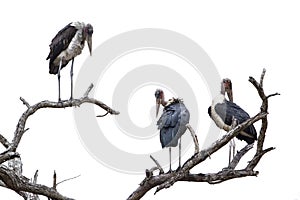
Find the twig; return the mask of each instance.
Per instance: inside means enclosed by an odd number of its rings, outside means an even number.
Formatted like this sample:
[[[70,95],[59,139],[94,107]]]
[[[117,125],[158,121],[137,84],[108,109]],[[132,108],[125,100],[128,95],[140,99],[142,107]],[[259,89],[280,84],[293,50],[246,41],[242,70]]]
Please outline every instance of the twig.
[[[61,181],[56,184],[56,186],[57,186],[62,183],[70,180],[75,179],[81,176],[82,175],[78,175],[73,177],[72,177]]]
[[[193,139],[194,145],[195,143],[195,147],[194,154],[200,153],[199,152],[199,145],[198,141],[197,136],[195,133],[195,132],[191,126],[192,125],[188,124],[186,126],[190,132]]]
[[[30,193],[28,196],[30,197],[28,197],[29,199],[30,200],[39,200],[39,196],[35,194]],[[37,169],[34,175],[33,181],[32,182],[33,184],[37,184],[38,172],[38,171]]]
[[[260,87],[263,88],[263,82],[266,71],[266,70],[264,67],[260,78]]]
[[[92,82],[86,91],[83,96],[85,97],[89,97],[88,96],[90,92],[94,86]]]
[[[156,165],[160,172],[160,174],[163,174],[164,173],[163,169],[157,160],[151,155],[150,156],[150,157]]]
[[[271,94],[266,97],[269,98],[274,96],[281,95],[278,93],[273,93],[275,94]]]
[[[153,176],[153,172],[159,169],[157,168],[159,167],[155,166],[150,169],[146,169],[145,171],[146,177],[148,179],[144,179],[140,184],[141,185],[143,185],[147,180]]]
[[[253,170],[256,166],[264,154],[272,150],[275,150],[275,147],[270,147],[266,149],[258,152],[255,154],[253,158],[246,167],[245,169],[248,170]]]
[[[9,148],[10,144],[6,138],[2,135],[0,133],[0,142],[5,148]]]
[[[105,117],[108,113],[109,115],[109,111],[108,110],[105,114],[101,115],[97,115],[96,117]]]
[[[37,169],[34,175],[33,183],[35,183],[36,185],[38,176],[38,171]]]
[[[30,105],[24,98],[20,97],[20,100],[24,103],[22,104],[26,105],[27,108],[30,108]]]
[[[56,189],[56,185],[57,187],[56,181],[57,183],[57,177],[56,172],[54,169],[53,180],[53,185],[52,187],[55,191]]]
[[[23,134],[29,130],[31,128],[26,128],[23,132]]]

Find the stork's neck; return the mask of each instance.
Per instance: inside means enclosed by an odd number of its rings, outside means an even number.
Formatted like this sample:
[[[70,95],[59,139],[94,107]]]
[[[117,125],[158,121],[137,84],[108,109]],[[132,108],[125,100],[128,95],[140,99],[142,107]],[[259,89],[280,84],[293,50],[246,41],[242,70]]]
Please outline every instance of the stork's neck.
[[[221,89],[220,94],[216,96],[213,100],[213,105],[215,105],[219,103],[223,103],[225,100],[225,88],[223,84],[221,84]]]
[[[221,84],[221,89],[220,94],[224,96],[225,96],[225,88],[223,84]]]
[[[161,105],[165,107],[168,103],[169,102],[165,101],[164,93],[163,95],[162,93],[161,100]]]
[[[213,99],[212,106],[216,106],[214,105],[219,104],[224,103],[225,99],[225,93],[224,93],[221,91],[219,95],[218,95]]]
[[[72,22],[72,24],[71,25],[75,27],[77,29],[77,33],[75,37],[82,42],[86,40],[86,34],[84,32],[84,27],[86,26],[84,22]],[[83,43],[82,45],[84,45]]]
[[[233,102],[233,94],[232,90],[228,90],[230,91],[227,91],[227,93],[229,101]]]
[[[221,94],[216,97],[215,98],[213,101],[215,105],[216,104],[221,103],[219,104],[224,103],[225,99],[226,100],[224,95]]]
[[[79,30],[84,28],[85,27],[85,23],[83,22],[72,22],[72,24],[71,25],[75,27],[75,28]]]

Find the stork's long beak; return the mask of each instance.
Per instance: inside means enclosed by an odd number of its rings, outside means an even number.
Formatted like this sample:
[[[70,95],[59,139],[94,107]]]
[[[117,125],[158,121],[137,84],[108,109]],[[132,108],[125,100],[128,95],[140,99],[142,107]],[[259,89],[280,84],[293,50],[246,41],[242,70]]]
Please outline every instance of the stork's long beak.
[[[162,99],[158,98],[156,100],[156,118],[158,116],[160,105],[161,104],[161,100]]]
[[[229,101],[233,102],[233,96],[232,89],[228,89],[227,92],[227,94]]]
[[[91,57],[92,55],[92,36],[88,36],[87,38],[87,42],[90,54]]]

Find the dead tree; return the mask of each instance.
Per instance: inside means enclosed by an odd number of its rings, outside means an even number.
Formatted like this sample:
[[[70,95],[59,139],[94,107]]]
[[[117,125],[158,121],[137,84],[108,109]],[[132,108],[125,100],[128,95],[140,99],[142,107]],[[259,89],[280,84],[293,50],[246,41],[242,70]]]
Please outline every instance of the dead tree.
[[[85,93],[82,98],[58,102],[54,102],[46,100],[35,104],[36,105],[31,105],[24,99],[21,96],[20,99],[27,108],[27,109],[21,116],[17,124],[12,141],[10,142],[2,135],[0,133],[0,143],[7,149],[0,154],[0,186],[13,190],[21,196],[26,200],[37,200],[39,199],[38,195],[42,195],[54,200],[68,200],[73,199],[65,196],[64,196],[57,192],[56,186],[62,182],[57,183],[57,177],[55,171],[53,177],[53,185],[54,186],[50,187],[43,185],[37,183],[38,172],[37,170],[32,181],[28,178],[22,175],[22,164],[20,155],[17,151],[18,146],[24,134],[29,128],[25,128],[27,119],[37,111],[40,109],[49,108],[56,108],[77,107],[84,103],[90,103],[95,105],[105,110],[106,110],[107,114],[117,115],[120,113],[114,110],[102,102],[96,99],[88,97],[89,93],[93,87],[92,83]],[[8,164],[4,165],[6,161]]]
[[[217,184],[231,179],[252,176],[256,176],[260,173],[254,169],[264,154],[274,149],[275,147],[263,148],[268,122],[268,99],[273,96],[280,95],[277,93],[266,95],[263,88],[263,81],[266,70],[263,70],[259,83],[253,77],[249,77],[249,80],[256,89],[262,101],[260,112],[256,115],[238,126],[233,125],[231,130],[220,139],[215,142],[208,148],[200,151],[197,142],[197,138],[190,126],[188,128],[193,136],[194,133],[195,152],[193,156],[187,160],[179,170],[165,174],[159,163],[152,157],[150,158],[155,162],[156,166],[146,171],[146,176],[139,186],[128,198],[130,200],[136,200],[142,198],[147,192],[156,187],[155,194],[163,189],[168,188],[178,181],[201,182],[206,182],[210,184]],[[8,141],[4,136],[0,134],[0,143],[7,149],[0,154],[0,186],[13,190],[25,199],[38,200],[40,194],[49,198],[47,199],[64,200],[70,200],[71,198],[61,195],[57,190],[56,186],[62,182],[57,183],[57,176],[55,171],[53,177],[53,183],[52,187],[42,185],[37,183],[38,173],[37,170],[32,180],[22,175],[22,164],[20,154],[16,151],[24,133],[29,130],[25,127],[28,117],[32,115],[38,110],[44,108],[62,108],[79,106],[84,103],[92,103],[107,111],[107,114],[117,115],[119,112],[114,110],[98,100],[88,97],[88,95],[93,86],[92,84],[81,98],[60,102],[42,101],[34,105],[30,105],[24,98],[19,98],[27,108],[20,118],[17,125],[12,142]],[[237,153],[229,165],[218,172],[205,174],[201,173],[195,174],[190,173],[190,169],[203,162],[214,153],[225,145],[241,131],[258,120],[262,121],[257,143],[256,148],[256,153],[246,166],[242,169],[235,169],[241,159],[249,150],[253,148],[253,145],[247,145]],[[154,176],[152,172],[159,169],[159,175]]]
[[[199,152],[195,151],[195,154],[185,162],[183,166],[178,170],[168,173],[164,173],[159,163],[153,158],[157,166],[150,169],[151,170],[146,170],[146,176],[139,186],[128,198],[128,200],[137,200],[142,198],[147,192],[156,187],[155,194],[163,189],[168,188],[178,181],[199,182],[206,182],[210,184],[217,184],[231,179],[252,176],[256,176],[260,173],[254,169],[257,165],[265,153],[275,149],[273,146],[265,149],[263,148],[268,122],[268,99],[273,96],[280,95],[277,93],[266,95],[263,88],[263,80],[266,72],[264,68],[260,78],[260,82],[257,82],[253,77],[249,77],[249,81],[256,89],[262,101],[262,104],[259,113],[245,122],[233,127],[229,132],[220,139],[215,142],[209,147]],[[203,162],[214,153],[225,145],[241,131],[258,120],[262,120],[262,124],[260,130],[256,147],[256,153],[246,166],[242,169],[235,169],[240,160],[253,146],[253,144],[247,145],[237,153],[229,165],[218,172],[205,174],[201,173],[195,174],[190,173],[190,170],[197,165]],[[153,171],[159,169],[159,175],[153,176]],[[198,147],[195,143],[195,149]]]

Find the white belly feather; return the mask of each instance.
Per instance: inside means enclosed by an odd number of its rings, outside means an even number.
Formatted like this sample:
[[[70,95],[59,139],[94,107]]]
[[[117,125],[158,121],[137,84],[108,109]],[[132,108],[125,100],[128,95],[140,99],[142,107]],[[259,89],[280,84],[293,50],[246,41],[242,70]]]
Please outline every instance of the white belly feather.
[[[75,35],[67,48],[59,54],[59,56],[54,60],[57,61],[59,63],[61,59],[68,61],[72,59],[78,55],[81,54],[82,50],[84,47],[84,42],[82,42],[83,38],[82,35],[82,31],[77,31]]]
[[[226,125],[220,116],[216,113],[215,109],[215,105],[224,103],[225,99],[224,95],[218,95],[217,97],[213,99],[211,107],[211,116],[216,125],[220,128],[226,131],[229,131],[230,130],[230,126]]]

